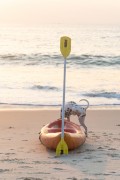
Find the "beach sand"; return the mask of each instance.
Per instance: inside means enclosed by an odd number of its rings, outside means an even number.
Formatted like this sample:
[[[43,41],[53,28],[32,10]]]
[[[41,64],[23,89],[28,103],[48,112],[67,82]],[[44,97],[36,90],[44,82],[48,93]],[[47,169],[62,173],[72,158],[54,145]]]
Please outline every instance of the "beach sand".
[[[116,180],[120,179],[120,110],[112,110],[107,109],[97,110],[91,109],[87,111],[86,122],[88,129],[88,137],[83,145],[75,150],[69,151],[69,155],[61,155],[60,157],[56,157],[55,152],[46,148],[40,143],[39,138],[39,133],[41,128],[46,124],[58,118],[60,113],[59,110],[33,110],[10,110],[0,110],[0,180],[63,180],[85,180],[92,179],[90,180],[98,179],[100,180],[105,179],[112,180]],[[72,117],[72,121],[79,124],[76,116]]]

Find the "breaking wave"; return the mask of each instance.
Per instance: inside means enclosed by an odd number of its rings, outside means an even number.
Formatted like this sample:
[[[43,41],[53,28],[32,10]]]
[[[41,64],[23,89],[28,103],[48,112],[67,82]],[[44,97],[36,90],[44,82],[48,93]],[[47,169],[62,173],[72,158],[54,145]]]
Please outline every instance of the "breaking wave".
[[[120,99],[120,93],[114,92],[108,92],[102,91],[104,92],[99,91],[101,92],[94,92],[82,94],[88,97],[90,97],[97,98],[95,97],[104,98],[108,98],[108,99],[112,98],[116,99]]]
[[[47,90],[55,91],[59,91],[59,88],[51,86],[46,86],[38,85],[34,85],[32,88],[32,89],[37,90],[42,90],[49,91]]]
[[[48,65],[59,66],[63,64],[63,59],[61,55],[54,55],[56,54],[51,55],[36,53],[38,54],[29,54],[31,55],[23,54],[10,54],[0,55],[0,64],[6,65],[7,64],[21,64],[26,66],[35,65]],[[116,67],[120,66],[120,56],[110,56],[96,55],[92,55],[84,54],[79,56],[73,55],[72,55],[68,58],[67,63],[69,65],[75,66],[90,67],[111,67]]]

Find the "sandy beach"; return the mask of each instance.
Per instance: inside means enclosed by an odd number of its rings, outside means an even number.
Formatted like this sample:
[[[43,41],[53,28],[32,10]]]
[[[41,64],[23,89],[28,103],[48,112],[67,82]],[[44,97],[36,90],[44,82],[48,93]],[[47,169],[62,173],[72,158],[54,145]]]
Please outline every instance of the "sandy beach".
[[[120,0],[103,0],[99,1],[91,0],[30,0],[0,0],[0,180],[120,180]],[[39,138],[42,127],[60,118],[60,110],[62,104],[64,110],[64,102],[67,103],[71,102],[72,112],[68,104],[69,112],[79,115],[79,106],[86,108],[87,112],[85,123],[88,130],[88,136],[81,132],[79,128],[71,129],[77,125],[65,125],[65,132],[75,133],[70,136],[77,138],[77,143],[69,139],[69,135],[64,136],[67,146],[76,147],[75,145],[84,142],[81,146],[73,150],[69,150],[68,155],[63,154],[57,156],[55,150],[50,150],[42,144],[44,140],[48,143],[45,138],[40,141]],[[70,120],[80,126],[77,116],[72,116]],[[50,132],[60,130],[58,125],[54,125],[56,129],[48,130]],[[89,101],[89,108],[87,108],[87,101]],[[54,141],[53,146],[59,143]],[[62,138],[61,144],[65,142]],[[84,113],[80,116],[84,118]]]
[[[0,113],[0,180],[6,180],[10,179],[15,180],[17,179],[22,180],[44,180],[48,179],[57,180],[71,180],[104,179],[114,179],[116,180],[120,178],[120,137],[120,110],[88,110],[86,120],[86,124],[88,128],[88,137],[85,144],[75,150],[69,152],[68,156],[62,155],[56,158],[55,152],[48,149],[41,144],[39,140],[39,133],[41,128],[46,124],[58,118],[59,116],[59,110],[1,110]],[[72,122],[78,123],[77,118],[76,116],[72,117]]]

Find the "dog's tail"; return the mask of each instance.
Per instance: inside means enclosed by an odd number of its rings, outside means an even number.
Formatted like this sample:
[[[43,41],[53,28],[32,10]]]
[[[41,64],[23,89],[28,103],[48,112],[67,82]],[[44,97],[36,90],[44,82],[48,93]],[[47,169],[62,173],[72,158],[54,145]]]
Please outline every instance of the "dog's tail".
[[[85,99],[81,99],[79,102],[83,101],[87,102],[87,106],[86,104],[85,107],[84,106],[85,110],[88,109],[89,105],[89,101]]]

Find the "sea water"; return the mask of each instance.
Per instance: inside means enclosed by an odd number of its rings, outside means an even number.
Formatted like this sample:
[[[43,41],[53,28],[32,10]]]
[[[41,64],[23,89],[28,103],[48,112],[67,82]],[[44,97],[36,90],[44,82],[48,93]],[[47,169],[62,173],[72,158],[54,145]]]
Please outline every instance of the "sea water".
[[[99,106],[97,107],[108,106],[112,106],[116,107],[120,105],[120,26],[98,26],[74,25],[50,24],[48,25],[42,25],[38,27],[0,27],[0,108],[11,107],[15,106],[20,108],[25,107],[43,107],[50,106],[59,107],[62,103],[63,81],[63,77],[64,59],[60,52],[60,37],[65,35],[71,37],[71,55],[67,58],[66,91],[66,101],[74,101],[78,104],[80,99],[87,99],[90,103],[90,107]]]

